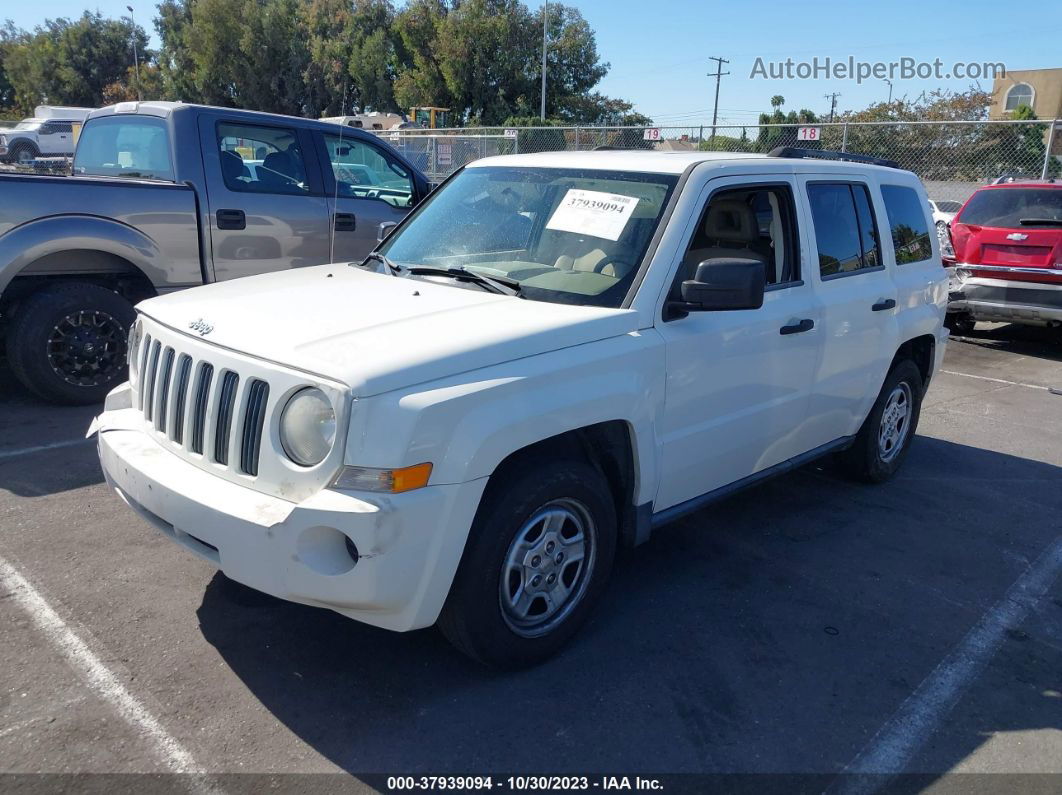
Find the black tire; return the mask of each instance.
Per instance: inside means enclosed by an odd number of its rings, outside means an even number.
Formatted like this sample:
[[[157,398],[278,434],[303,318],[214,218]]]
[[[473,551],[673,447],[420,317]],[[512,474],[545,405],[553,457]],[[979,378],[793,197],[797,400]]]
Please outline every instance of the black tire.
[[[460,565],[438,623],[441,632],[462,652],[484,664],[504,670],[533,666],[554,654],[578,631],[603,593],[615,556],[617,533],[616,512],[608,482],[600,471],[584,461],[546,458],[525,462],[493,477],[473,523]],[[520,553],[528,563],[511,570],[508,562],[518,536],[527,537],[533,519],[547,510],[562,517],[569,509],[579,520],[567,521],[554,537],[575,532],[580,520],[588,529],[582,568],[566,582],[578,565],[571,558],[555,565],[555,554],[570,548],[555,542],[550,559],[536,564],[541,590],[532,589],[531,567],[537,547]],[[551,573],[572,594],[553,615],[536,616],[532,608],[526,626],[516,627],[509,605],[514,575],[521,583],[516,591],[527,590],[532,605],[549,603],[541,594]],[[549,538],[545,519],[538,540],[543,558]]]
[[[40,154],[36,147],[29,143],[21,142],[15,144],[11,149],[10,158],[11,162],[18,164],[18,163],[27,162],[38,158]],[[24,161],[26,155],[30,156]]]
[[[840,455],[841,471],[849,477],[868,483],[882,483],[891,478],[903,463],[916,432],[919,419],[924,387],[919,368],[910,360],[903,360],[896,363],[887,375],[879,395],[852,446]],[[879,434],[886,409],[898,389],[904,393],[907,409],[902,438],[885,452],[879,440]]]
[[[127,333],[135,318],[135,310],[126,299],[109,289],[88,283],[65,282],[46,287],[24,299],[18,307],[7,333],[7,357],[14,375],[26,388],[43,399],[58,403],[75,405],[101,402],[108,392],[126,379]]]
[[[956,313],[946,313],[944,325],[954,334],[960,336],[968,335],[973,333],[976,326],[976,321],[967,313],[954,312]]]

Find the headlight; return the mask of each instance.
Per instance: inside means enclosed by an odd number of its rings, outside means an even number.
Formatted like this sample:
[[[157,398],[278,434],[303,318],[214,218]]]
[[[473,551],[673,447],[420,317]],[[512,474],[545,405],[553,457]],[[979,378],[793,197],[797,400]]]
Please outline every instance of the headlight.
[[[127,346],[127,361],[129,373],[129,383],[135,387],[137,381],[138,371],[139,347],[142,337],[142,325],[140,320],[137,320],[130,329]]]
[[[303,389],[292,396],[285,407],[280,420],[280,437],[283,448],[288,457],[297,464],[308,467],[317,465],[326,458],[334,444],[336,432],[336,417],[330,401],[321,390],[312,387]]]

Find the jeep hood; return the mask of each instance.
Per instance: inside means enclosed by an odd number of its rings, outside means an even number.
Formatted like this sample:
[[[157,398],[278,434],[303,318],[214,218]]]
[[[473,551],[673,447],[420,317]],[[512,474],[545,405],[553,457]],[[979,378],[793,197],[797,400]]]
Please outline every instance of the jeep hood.
[[[273,273],[203,286],[147,300],[138,305],[138,311],[174,330],[238,352],[345,383],[360,398],[492,365],[636,331],[638,314],[630,310],[551,304],[417,279],[398,278],[338,263]]]

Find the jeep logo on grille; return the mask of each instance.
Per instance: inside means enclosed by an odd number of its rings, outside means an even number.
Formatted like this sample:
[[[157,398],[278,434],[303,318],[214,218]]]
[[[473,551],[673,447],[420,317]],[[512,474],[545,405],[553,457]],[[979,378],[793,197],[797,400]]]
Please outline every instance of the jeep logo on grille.
[[[189,328],[197,332],[202,336],[204,336],[212,332],[214,328],[213,325],[200,318],[190,323]]]

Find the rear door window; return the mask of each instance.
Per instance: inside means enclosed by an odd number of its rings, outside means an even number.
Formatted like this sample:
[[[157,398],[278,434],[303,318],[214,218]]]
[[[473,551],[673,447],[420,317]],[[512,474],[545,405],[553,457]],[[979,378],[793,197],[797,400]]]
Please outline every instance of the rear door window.
[[[73,170],[75,174],[174,181],[167,125],[162,119],[145,116],[116,115],[94,119],[85,124],[78,141]]]
[[[932,247],[929,229],[922,201],[917,192],[910,187],[891,185],[882,185],[881,190],[888,218],[897,264],[905,264],[924,261],[932,258]]]
[[[1039,228],[1059,228],[1062,224],[1062,188],[1005,188],[984,189],[974,194],[956,219],[957,222],[970,225],[1009,228],[1024,227]]]
[[[305,160],[296,130],[283,127],[262,126],[223,122],[217,125],[217,141],[223,179],[229,189],[235,191],[304,195],[311,192]]]
[[[876,227],[866,185],[843,183],[810,183],[807,188],[819,258],[820,276],[827,277],[853,273],[877,267],[881,264],[880,247],[877,240]]]

